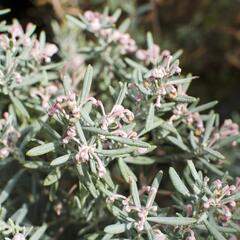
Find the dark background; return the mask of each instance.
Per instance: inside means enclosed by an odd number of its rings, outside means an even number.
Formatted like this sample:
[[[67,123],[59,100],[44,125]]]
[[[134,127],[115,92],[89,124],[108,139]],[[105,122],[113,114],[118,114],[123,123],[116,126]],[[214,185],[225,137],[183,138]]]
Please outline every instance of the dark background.
[[[39,30],[45,29],[49,41],[54,39],[50,23],[52,19],[56,19],[62,23],[66,13],[75,15],[87,9],[97,10],[101,11],[106,5],[110,6],[110,10],[114,10],[118,7],[122,8],[124,14],[130,16],[132,21],[131,30],[140,45],[144,43],[145,33],[150,30],[153,32],[155,40],[162,48],[169,48],[172,52],[182,48],[184,51],[180,62],[185,74],[189,72],[201,77],[193,82],[190,93],[201,98],[203,102],[217,99],[219,102],[217,109],[223,118],[230,117],[232,113],[239,111],[240,91],[239,77],[240,77],[240,0],[218,0],[214,1],[210,0],[145,0],[123,0],[119,1],[113,0],[7,0],[0,0],[0,8],[11,8],[12,12],[6,16],[9,22],[13,17],[19,19],[24,26],[29,21],[37,24]]]

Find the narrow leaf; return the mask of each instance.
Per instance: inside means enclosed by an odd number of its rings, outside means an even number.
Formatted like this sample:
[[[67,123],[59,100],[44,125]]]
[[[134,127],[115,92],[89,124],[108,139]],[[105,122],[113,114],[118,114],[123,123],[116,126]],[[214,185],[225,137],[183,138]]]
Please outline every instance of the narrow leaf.
[[[80,100],[81,104],[82,102],[83,104],[89,95],[92,81],[93,75],[93,69],[91,65],[88,65],[87,69],[85,73],[83,83],[83,87],[81,96]]]
[[[64,155],[53,160],[50,164],[51,166],[55,166],[63,164],[69,160],[71,156],[71,154],[68,154]]]
[[[155,110],[154,104],[151,103],[149,109],[149,110],[146,121],[145,128],[148,129],[152,126],[154,120]]]
[[[156,160],[150,157],[144,156],[138,156],[134,157],[128,157],[124,159],[125,162],[133,164],[145,165],[149,165],[155,163],[156,161]]]
[[[118,223],[116,224],[110,225],[106,227],[105,227],[104,231],[107,233],[114,234],[119,234],[131,229],[133,225],[132,223],[126,224],[122,224]]]
[[[137,207],[141,207],[140,198],[139,199],[139,194],[136,182],[133,180],[131,180],[130,188],[131,190],[131,194],[133,198],[134,203]]]
[[[37,229],[32,235],[29,239],[30,240],[40,240],[43,235],[47,229],[47,225],[43,225]]]
[[[130,179],[134,179],[132,180],[137,181],[137,179],[135,175],[132,171],[124,161],[122,158],[119,158],[118,160],[118,164],[123,177],[124,177],[125,181],[128,182],[129,182]]]
[[[203,142],[203,144],[207,142],[212,132],[213,128],[216,115],[212,112],[211,112],[210,116],[206,124],[206,128],[204,134],[202,144]]]
[[[59,180],[61,176],[61,174],[58,168],[57,168],[53,170],[47,175],[47,177],[45,179],[43,184],[44,186],[48,186],[53,184]]]
[[[74,24],[75,25],[81,28],[82,29],[86,29],[86,25],[78,19],[69,15],[66,16],[67,20],[68,20]]]
[[[180,226],[193,224],[197,222],[197,220],[193,218],[183,217],[150,217],[146,219],[150,222],[154,222],[154,223],[170,225],[175,226]]]
[[[187,196],[191,196],[190,195],[189,191],[177,173],[174,168],[170,167],[169,170],[169,172],[170,178],[176,190],[182,194]]]
[[[208,103],[207,103],[196,107],[191,109],[190,111],[193,112],[200,112],[205,111],[214,107],[218,102],[219,101],[213,101]]]
[[[211,224],[205,219],[204,222],[205,225],[211,234],[213,235],[216,240],[226,240],[226,238],[218,231],[216,227]]]
[[[192,161],[190,160],[188,160],[187,163],[191,173],[195,181],[197,181],[200,185],[202,182],[196,169]]]
[[[21,171],[20,171],[12,177],[11,178],[6,185],[2,191],[0,195],[0,205],[4,202],[6,201],[9,196],[15,185],[16,184],[23,173],[22,169]]]
[[[43,155],[50,152],[55,150],[56,144],[57,143],[52,142],[50,143],[42,144],[42,145],[35,147],[29,150],[26,154],[28,156],[36,156]]]
[[[28,112],[20,100],[16,97],[11,94],[9,94],[10,97],[13,104],[16,109],[17,110],[18,110],[21,115],[26,117],[28,118],[30,117]]]
[[[188,148],[183,142],[176,138],[171,136],[170,136],[166,138],[168,139],[168,140],[175,145],[185,151],[190,152],[190,150]]]
[[[127,91],[127,83],[124,83],[121,89],[117,99],[115,105],[121,105],[126,95]]]

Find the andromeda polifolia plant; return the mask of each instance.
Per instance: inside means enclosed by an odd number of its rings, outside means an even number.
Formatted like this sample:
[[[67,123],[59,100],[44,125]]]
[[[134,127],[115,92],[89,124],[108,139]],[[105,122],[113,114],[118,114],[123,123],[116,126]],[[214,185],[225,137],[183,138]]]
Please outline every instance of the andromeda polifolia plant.
[[[35,35],[35,28],[31,23],[23,29],[15,19],[10,26],[3,21],[0,25],[0,115],[0,168],[2,178],[0,200],[1,207],[0,234],[3,239],[21,240],[76,239],[148,239],[152,240],[183,239],[187,240],[202,239],[231,240],[238,239],[240,231],[240,183],[239,178],[229,167],[229,157],[232,148],[238,149],[239,139],[239,126],[230,119],[221,122],[219,115],[213,111],[217,101],[201,104],[199,99],[188,94],[189,85],[196,77],[182,73],[179,60],[181,50],[173,54],[168,50],[162,49],[154,42],[151,32],[146,34],[146,48],[140,47],[127,30],[130,23],[128,19],[120,21],[121,10],[117,11],[111,15],[106,8],[103,13],[87,11],[78,17],[67,16],[63,26],[53,23],[55,34],[55,43],[47,43],[45,34]]]

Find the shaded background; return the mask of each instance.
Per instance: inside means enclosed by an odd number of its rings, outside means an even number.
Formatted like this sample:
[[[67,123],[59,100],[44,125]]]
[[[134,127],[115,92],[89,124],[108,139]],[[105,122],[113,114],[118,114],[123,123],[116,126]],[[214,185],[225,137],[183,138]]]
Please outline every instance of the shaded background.
[[[19,19],[24,26],[29,21],[37,24],[39,30],[45,29],[49,41],[53,40],[53,32],[51,28],[51,23],[52,19],[56,19],[60,22],[62,22],[66,13],[76,15],[85,10],[89,9],[101,11],[107,4],[111,11],[119,7],[123,9],[124,15],[130,16],[132,23],[130,31],[134,36],[139,44],[144,44],[145,37],[145,33],[150,30],[153,32],[155,40],[162,48],[168,48],[173,52],[182,48],[184,52],[181,58],[181,65],[185,73],[189,72],[201,77],[193,82],[190,93],[201,98],[203,103],[204,102],[216,99],[220,101],[217,108],[223,118],[230,117],[232,113],[240,110],[239,104],[240,100],[240,86],[239,82],[240,72],[240,0],[180,0],[99,0],[0,0],[0,8],[11,8],[12,12],[6,16],[9,21],[14,17]]]

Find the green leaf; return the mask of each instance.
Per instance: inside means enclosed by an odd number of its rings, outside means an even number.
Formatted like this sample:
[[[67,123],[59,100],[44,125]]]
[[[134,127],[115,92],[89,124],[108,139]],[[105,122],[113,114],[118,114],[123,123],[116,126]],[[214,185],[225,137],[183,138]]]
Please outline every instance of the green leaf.
[[[118,149],[108,150],[97,149],[94,151],[98,154],[106,156],[115,157],[124,155],[128,154],[137,150],[137,148],[135,147],[128,147],[124,148],[120,148]]]
[[[58,69],[64,66],[64,62],[57,62],[59,63],[54,63],[42,66],[41,66],[40,70],[43,71],[50,71],[48,70]]]
[[[223,172],[216,167],[216,166],[210,163],[206,160],[202,158],[200,158],[200,160],[204,165],[207,169],[220,176],[224,176],[224,172]]]
[[[130,23],[131,23],[129,18],[128,18],[124,20],[120,25],[118,29],[119,31],[123,33],[127,31],[130,25]]]
[[[82,29],[86,29],[86,25],[78,19],[72,16],[68,15],[66,16],[67,20],[68,20],[75,25],[81,28]]]
[[[39,121],[40,123],[43,127],[44,128],[50,133],[53,138],[57,140],[61,139],[60,133],[59,135],[51,126],[48,126],[50,125],[40,119]]]
[[[178,147],[185,151],[190,152],[189,148],[180,140],[174,137],[170,136],[168,136],[167,139],[172,143]]]
[[[215,226],[211,224],[205,219],[203,221],[205,225],[209,231],[214,237],[216,240],[226,240],[226,238],[219,232]]]
[[[156,128],[160,126],[163,122],[164,121],[160,119],[152,123],[152,125],[148,126],[148,129],[146,128],[143,129],[139,134],[140,137]]]
[[[106,227],[105,227],[104,231],[107,233],[114,234],[119,234],[129,230],[133,227],[133,223],[123,224],[118,223],[116,224],[110,225]]]
[[[17,183],[19,179],[23,173],[23,170],[20,170],[18,173],[11,177],[11,178],[8,182],[4,188],[1,192],[0,197],[0,205],[7,200],[16,183]]]
[[[20,86],[23,87],[29,86],[37,83],[41,81],[43,81],[44,77],[45,77],[44,73],[41,72],[39,73],[34,74],[34,77],[33,75],[29,75],[24,78],[22,83],[18,85],[15,86],[19,88]],[[47,76],[48,81],[52,80],[56,80],[58,78],[58,74],[57,76],[56,72],[49,72],[48,71]]]
[[[185,217],[149,217],[146,219],[150,222],[154,222],[155,223],[168,225],[175,226],[180,226],[193,224],[197,222],[197,220],[193,218]]]
[[[94,121],[90,118],[89,114],[85,109],[84,107],[80,109],[80,113],[82,118],[87,124],[87,125],[94,126],[95,125]]]
[[[171,132],[175,134],[176,135],[178,135],[178,133],[175,127],[170,124],[162,119],[158,118],[154,118],[156,119],[148,126],[148,130],[146,127],[139,133],[139,136],[142,136],[148,132],[151,131],[156,128],[160,127],[165,130],[169,132]]]
[[[44,165],[42,161],[27,161],[23,163],[24,167],[31,169],[37,169],[43,166]]]
[[[149,109],[149,110],[146,121],[145,128],[146,129],[152,128],[151,127],[154,121],[155,109],[154,105],[155,104],[151,103]]]
[[[55,150],[56,146],[56,143],[52,142],[44,144],[43,144],[39,146],[33,148],[29,150],[26,154],[28,156],[36,156],[43,155],[50,152]]]
[[[135,206],[140,208],[141,206],[139,195],[139,194],[136,182],[133,180],[131,180],[130,188],[132,197],[133,197],[133,201],[135,205]]]
[[[112,17],[113,17],[115,21],[117,21],[121,15],[122,11],[121,9],[117,9],[113,14]]]
[[[14,224],[21,224],[21,223],[24,219],[26,216],[28,212],[27,206],[24,204],[21,208],[16,211],[10,218],[16,223]]]
[[[157,239],[153,236],[155,235],[153,230],[150,224],[146,221],[145,220],[144,226],[147,233],[148,239],[149,240],[155,240]]]
[[[154,44],[153,37],[151,32],[147,32],[147,44],[148,48],[151,48]]]
[[[77,121],[76,124],[75,124],[78,135],[82,143],[87,144],[87,142],[83,131],[79,121]]]
[[[125,60],[127,64],[133,68],[139,69],[141,74],[141,72],[145,73],[149,71],[147,68],[136,62],[129,58],[125,58],[124,60]]]
[[[94,127],[83,127],[81,128],[85,131],[89,131],[89,132],[105,136],[113,136],[113,135],[112,133],[107,131],[100,128]]]
[[[97,198],[99,194],[98,195],[98,191],[95,186],[92,180],[92,177],[87,170],[86,167],[80,164],[79,164],[75,167],[77,167],[78,175],[79,173],[80,182],[82,182],[86,188],[87,188],[94,198]]]
[[[8,13],[12,10],[8,9],[2,9],[4,10],[0,10],[0,15],[3,15]]]
[[[172,57],[173,57],[172,62],[176,60],[183,54],[183,50],[181,49],[180,49],[178,51],[174,53]]]
[[[184,103],[192,103],[197,101],[198,100],[194,97],[188,96],[182,95],[184,96],[176,96],[174,99],[174,101]]]
[[[47,229],[47,225],[45,224],[43,225],[36,230],[29,239],[30,240],[37,240],[41,239],[41,238]]]
[[[51,166],[55,166],[63,164],[69,160],[71,156],[71,154],[68,154],[64,155],[53,160],[50,164]]]
[[[122,87],[121,88],[120,92],[116,101],[115,105],[121,105],[126,95],[127,91],[127,83],[124,83]]]
[[[118,164],[123,177],[124,177],[125,181],[128,182],[129,182],[130,179],[134,179],[132,180],[137,181],[137,177],[135,175],[132,171],[124,161],[122,158],[119,158],[118,160]]]
[[[40,45],[40,49],[43,50],[45,46],[46,42],[46,34],[43,30],[42,32],[41,30],[39,39]]]
[[[145,165],[149,165],[155,163],[156,161],[156,160],[150,157],[144,156],[138,156],[134,157],[128,157],[124,159],[125,162],[133,164]]]
[[[104,174],[103,178],[106,183],[110,188],[114,189],[114,185],[115,186],[110,174],[109,171],[106,171],[105,176]]]
[[[67,96],[70,92],[71,94],[72,89],[71,88],[71,83],[72,85],[70,76],[66,75],[63,77],[63,84],[65,93]]]
[[[53,184],[59,180],[61,176],[61,173],[59,169],[57,168],[53,170],[47,175],[47,176],[44,180],[44,181],[43,185],[46,186],[52,185]]]
[[[151,145],[140,140],[124,138],[125,137],[113,136],[107,136],[107,138],[118,142],[121,143],[131,146],[133,146],[141,148],[150,148],[151,146]]]
[[[190,192],[189,191],[177,173],[174,168],[170,167],[169,170],[169,172],[170,178],[176,190],[182,194],[186,196],[190,196]]]
[[[92,82],[93,74],[93,69],[91,65],[88,65],[87,69],[85,73],[83,83],[83,87],[80,100],[81,103],[84,103],[89,95]]]
[[[159,171],[155,177],[152,183],[151,188],[151,194],[148,195],[146,206],[147,208],[152,206],[154,202],[157,192],[158,189],[162,178],[163,172],[161,171]]]
[[[187,163],[191,173],[195,181],[196,181],[200,184],[202,184],[202,180],[201,180],[197,171],[192,161],[190,160],[188,160]]]
[[[213,149],[208,147],[204,147],[204,150],[211,155],[219,159],[225,159],[225,156],[224,156],[219,152],[215,150],[213,150]]]
[[[162,179],[163,173],[163,172],[161,169],[156,175],[152,183],[151,187],[157,189],[158,189]]]
[[[168,81],[168,84],[174,84],[178,85],[179,84],[190,83],[192,80],[198,78],[195,76],[191,77],[193,76],[189,77],[183,78],[178,78],[174,79],[174,78]]]
[[[189,110],[191,111],[189,112],[200,112],[205,111],[214,107],[218,102],[219,101],[214,101],[207,103],[193,108]]]
[[[214,113],[215,112],[211,112],[210,116],[206,124],[206,128],[204,134],[202,144],[203,142],[203,144],[207,142],[211,134],[213,129],[216,116]]]
[[[30,117],[28,112],[20,100],[16,97],[11,94],[9,94],[10,97],[13,104],[16,109],[21,115],[26,117],[28,118]]]

